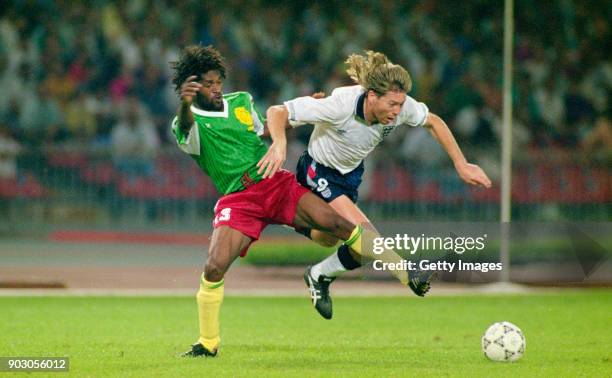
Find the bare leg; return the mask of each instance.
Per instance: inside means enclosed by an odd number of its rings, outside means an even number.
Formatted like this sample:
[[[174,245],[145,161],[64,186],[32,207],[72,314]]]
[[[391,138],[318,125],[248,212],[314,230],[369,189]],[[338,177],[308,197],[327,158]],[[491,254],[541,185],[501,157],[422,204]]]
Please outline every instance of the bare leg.
[[[204,273],[206,280],[216,282],[222,279],[232,263],[240,254],[243,249],[246,248],[251,241],[251,239],[239,231],[233,229],[228,226],[221,226],[214,230],[212,236],[207,260],[204,267]]]
[[[348,220],[352,223],[375,231],[375,228],[365,214],[345,195],[341,195],[328,203],[337,213]],[[334,246],[338,243],[339,239],[328,233],[313,229],[310,234],[313,241],[323,246],[328,247]],[[353,251],[349,250],[351,254],[356,261],[360,261],[360,256]]]
[[[348,240],[356,225],[336,213],[333,208],[318,197],[309,192],[302,196],[299,202],[294,220],[294,224],[299,227],[307,227],[326,232],[341,240]]]
[[[212,239],[199,290],[196,297],[198,306],[199,328],[200,332],[198,342],[201,346],[194,345],[188,355],[216,355],[220,342],[219,314],[224,295],[224,276],[232,263],[239,255],[242,250],[250,243],[251,239],[240,232],[227,226],[221,226],[213,231]]]

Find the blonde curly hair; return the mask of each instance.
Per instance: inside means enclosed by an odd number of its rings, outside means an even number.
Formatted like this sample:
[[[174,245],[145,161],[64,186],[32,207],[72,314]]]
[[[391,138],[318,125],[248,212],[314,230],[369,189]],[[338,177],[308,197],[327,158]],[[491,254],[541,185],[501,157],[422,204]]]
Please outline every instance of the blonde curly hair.
[[[349,67],[346,72],[355,82],[363,87],[367,90],[373,90],[377,95],[381,96],[390,91],[401,91],[406,93],[410,91],[412,86],[412,81],[408,72],[401,66],[393,63],[382,53],[371,51],[366,51],[366,55],[351,54],[345,62]]]

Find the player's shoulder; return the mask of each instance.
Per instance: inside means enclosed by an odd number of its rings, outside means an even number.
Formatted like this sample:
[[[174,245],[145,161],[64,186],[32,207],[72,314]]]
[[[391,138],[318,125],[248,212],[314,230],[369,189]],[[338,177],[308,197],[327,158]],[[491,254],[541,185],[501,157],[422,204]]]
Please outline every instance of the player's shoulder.
[[[363,87],[359,85],[352,86],[339,87],[333,90],[330,97],[334,99],[338,107],[337,110],[343,113],[352,113],[359,97],[364,91]]]
[[[235,92],[229,93],[223,95],[223,98],[229,103],[246,101],[250,102],[253,98],[251,94],[245,91],[239,91]]]
[[[410,126],[421,126],[425,124],[429,111],[429,110],[426,104],[418,101],[412,97],[406,94],[406,99],[398,116],[396,122],[399,124],[407,124]]]
[[[359,97],[366,90],[360,85],[353,85],[351,86],[345,86],[336,88],[332,91],[331,96],[336,96],[342,99],[351,99]]]

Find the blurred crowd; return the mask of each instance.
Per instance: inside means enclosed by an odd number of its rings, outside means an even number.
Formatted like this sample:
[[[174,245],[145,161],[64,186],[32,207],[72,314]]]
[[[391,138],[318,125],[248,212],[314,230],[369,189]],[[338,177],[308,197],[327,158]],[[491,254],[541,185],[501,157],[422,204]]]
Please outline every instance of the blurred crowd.
[[[343,63],[348,54],[370,49],[386,53],[395,62],[407,67],[415,85],[410,95],[423,102],[448,122],[464,149],[498,151],[500,146],[502,98],[503,5],[490,1],[328,1],[180,1],[152,0],[92,1],[41,0],[5,2],[0,9],[0,156],[13,156],[20,151],[48,145],[79,146],[86,149],[107,148],[112,151],[120,169],[143,171],[142,161],[150,161],[160,147],[172,142],[168,125],[179,102],[171,82],[170,61],[176,60],[182,46],[196,43],[214,45],[227,57],[229,69],[224,91],[245,90],[253,94],[259,110],[294,97],[349,84]],[[609,155],[612,145],[612,127],[610,123],[610,94],[612,86],[612,67],[609,57],[609,3],[603,1],[581,2],[562,0],[539,2],[515,0],[514,143],[518,151],[554,148]],[[422,164],[433,164],[446,158],[424,131],[415,130],[388,137],[391,147],[382,152],[386,158],[423,160]],[[298,143],[308,143],[308,130],[296,131]]]

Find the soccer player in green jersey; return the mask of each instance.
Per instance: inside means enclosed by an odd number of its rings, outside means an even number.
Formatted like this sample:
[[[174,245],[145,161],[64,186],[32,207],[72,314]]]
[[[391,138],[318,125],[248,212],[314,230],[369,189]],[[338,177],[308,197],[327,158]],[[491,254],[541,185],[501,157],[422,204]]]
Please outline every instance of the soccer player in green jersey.
[[[180,149],[189,154],[203,171],[209,176],[222,196],[215,205],[212,237],[197,296],[200,330],[199,339],[184,356],[216,356],[220,344],[219,327],[219,311],[223,299],[224,275],[232,263],[239,255],[244,256],[250,244],[257,240],[267,224],[284,224],[296,227],[309,227],[327,232],[343,240],[352,251],[359,254],[362,249],[361,227],[354,225],[340,216],[326,203],[298,183],[294,174],[280,168],[280,164],[268,164],[270,155],[286,147],[277,145],[268,150],[258,136],[263,133],[265,120],[256,110],[251,95],[245,91],[222,95],[223,82],[226,70],[223,57],[213,47],[191,46],[183,50],[178,61],[171,64],[174,71],[173,82],[181,99],[181,104],[172,123],[172,129]],[[320,296],[326,293],[314,293]]]

